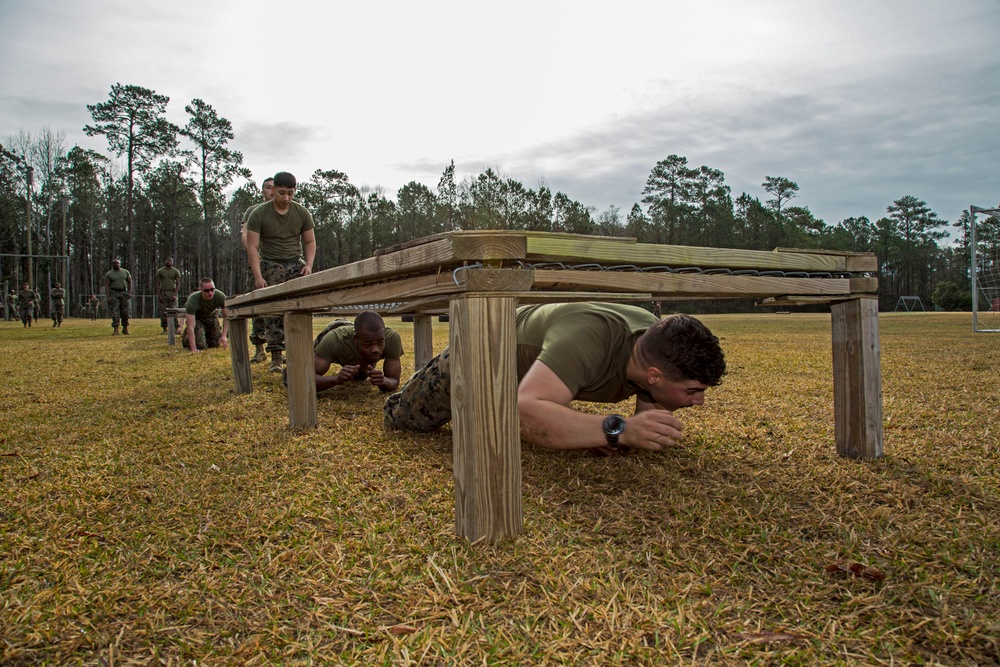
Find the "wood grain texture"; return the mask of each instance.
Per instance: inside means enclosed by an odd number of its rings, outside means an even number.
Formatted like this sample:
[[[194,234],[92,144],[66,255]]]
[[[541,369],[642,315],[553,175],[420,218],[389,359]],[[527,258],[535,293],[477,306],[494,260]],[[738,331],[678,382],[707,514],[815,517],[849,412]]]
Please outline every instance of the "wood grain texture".
[[[877,298],[859,298],[831,304],[834,385],[835,435],[837,451],[841,456],[863,459],[881,458],[883,454],[883,419]]]
[[[247,319],[229,319],[229,347],[234,383],[234,393],[239,394],[252,393],[253,389],[250,362],[249,345],[247,329]]]
[[[289,423],[292,428],[314,427],[318,424],[312,339],[312,315],[307,312],[296,312],[284,314],[285,353],[286,357]]]
[[[456,529],[459,535],[474,542],[482,539],[492,543],[505,537],[520,535],[523,529],[519,421],[518,417],[514,319],[516,299],[512,297],[476,297],[453,299],[450,310],[450,330],[453,449],[456,502]]]
[[[433,325],[431,315],[423,314],[414,315],[414,369],[420,369],[434,356],[433,345]]]

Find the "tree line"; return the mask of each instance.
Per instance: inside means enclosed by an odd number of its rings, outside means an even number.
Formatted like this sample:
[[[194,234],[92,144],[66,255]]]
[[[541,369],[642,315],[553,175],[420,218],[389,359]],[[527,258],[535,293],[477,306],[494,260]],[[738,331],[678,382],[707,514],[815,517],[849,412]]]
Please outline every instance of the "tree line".
[[[234,135],[231,123],[201,98],[186,104],[187,123],[181,128],[165,119],[169,98],[141,86],[114,84],[107,100],[86,106],[94,121],[83,128],[88,135],[105,137],[109,154],[65,145],[65,134],[46,128],[36,134],[21,130],[0,147],[0,278],[15,289],[28,279],[46,302],[52,284],[61,281],[71,294],[70,313],[75,314],[88,295],[103,293],[103,277],[115,257],[133,274],[135,317],[154,316],[155,272],[171,256],[183,275],[182,290],[193,290],[199,277],[209,274],[227,295],[247,291],[248,267],[238,234],[245,209],[262,200],[259,184],[253,181],[240,153],[229,147]],[[533,189],[492,169],[459,180],[453,161],[445,167],[435,188],[412,180],[390,197],[380,188],[352,184],[346,172],[319,168],[299,184],[295,197],[313,212],[317,242],[317,271],[369,257],[376,249],[445,231],[499,229],[547,231],[634,238],[641,242],[764,250],[787,247],[876,253],[879,261],[880,307],[892,310],[900,296],[917,296],[949,308],[968,306],[970,266],[968,211],[952,223],[942,219],[917,197],[908,194],[893,200],[879,220],[855,216],[831,225],[815,217],[806,206],[793,205],[800,187],[786,177],[765,176],[761,186],[769,197],[763,201],[744,192],[734,198],[721,170],[689,164],[685,156],[671,155],[652,166],[641,197],[626,214],[614,205],[602,211],[541,185]],[[1000,255],[1000,221],[994,217],[980,224],[978,240],[984,255]],[[957,231],[954,244],[941,246],[949,226]]]

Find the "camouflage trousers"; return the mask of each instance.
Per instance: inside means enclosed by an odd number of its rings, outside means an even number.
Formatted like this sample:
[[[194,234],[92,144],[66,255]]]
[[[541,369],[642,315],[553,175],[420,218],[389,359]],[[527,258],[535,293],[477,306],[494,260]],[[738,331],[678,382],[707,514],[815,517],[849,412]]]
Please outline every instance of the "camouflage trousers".
[[[451,421],[450,362],[450,352],[447,346],[439,355],[431,359],[425,366],[414,373],[398,392],[389,396],[383,407],[384,413],[383,426],[387,430],[432,431]]]
[[[253,319],[253,328],[258,339],[266,343],[266,351],[271,352],[284,350],[284,344],[283,317],[262,317]],[[300,276],[305,263],[301,259],[287,262],[277,262],[269,260],[261,259],[260,264],[261,275],[269,286],[280,284]],[[251,271],[249,282],[251,290],[256,289]],[[251,339],[256,344],[252,334]]]
[[[27,305],[29,306],[19,307],[19,317],[23,324],[28,325],[31,321],[33,317],[34,311],[33,305]]]
[[[160,325],[162,329],[167,329],[167,321],[165,309],[170,308],[177,308],[178,304],[177,290],[166,290],[158,289],[158,301],[160,316]],[[180,320],[174,317],[175,323],[175,330],[179,330],[180,326]]]
[[[55,304],[54,302],[51,317],[53,322],[57,324],[61,324],[63,320],[64,312],[64,304]]]
[[[108,302],[109,314],[112,320],[112,325],[117,328],[120,322],[123,327],[128,327],[130,313],[130,299],[127,291],[111,290]]]
[[[221,344],[222,329],[217,318],[213,316],[207,320],[203,319],[195,318],[195,345],[197,349],[202,350],[208,348],[218,348]],[[182,337],[182,346],[190,350],[188,331],[186,324]]]

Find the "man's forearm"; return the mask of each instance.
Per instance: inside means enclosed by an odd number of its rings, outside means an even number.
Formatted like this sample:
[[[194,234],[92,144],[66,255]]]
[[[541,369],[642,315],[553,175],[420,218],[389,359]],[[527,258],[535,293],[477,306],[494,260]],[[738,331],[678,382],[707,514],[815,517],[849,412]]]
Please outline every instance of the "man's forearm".
[[[304,245],[304,254],[307,268],[311,271],[313,266],[316,252],[316,243],[314,239],[312,242],[306,242]]]
[[[587,449],[601,447],[608,444],[602,430],[604,416],[583,413],[553,402],[536,399],[518,400],[521,439],[543,447],[560,450]]]

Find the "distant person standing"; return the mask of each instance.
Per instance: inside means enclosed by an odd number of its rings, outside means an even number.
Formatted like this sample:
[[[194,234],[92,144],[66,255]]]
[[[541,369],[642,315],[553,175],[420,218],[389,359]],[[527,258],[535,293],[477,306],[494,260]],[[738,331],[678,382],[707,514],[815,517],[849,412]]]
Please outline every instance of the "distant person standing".
[[[105,274],[105,285],[109,311],[113,328],[113,335],[119,335],[119,323],[121,323],[122,335],[130,335],[128,330],[132,281],[129,271],[122,269],[119,259],[113,259],[112,264],[112,269]]]
[[[63,319],[65,304],[65,290],[61,288],[61,284],[57,281],[50,293],[53,308],[52,313],[53,327],[61,327]]]
[[[167,257],[164,266],[159,269],[156,274],[157,294],[160,313],[160,322],[163,334],[167,333],[167,322],[165,310],[169,308],[176,308],[178,304],[178,293],[181,276],[179,270],[173,266],[173,258]],[[179,322],[175,317],[175,330],[179,328]]]
[[[259,363],[267,360],[267,354],[265,348],[266,339],[264,335],[264,318],[254,317],[252,321],[252,327],[250,335],[250,341],[255,347],[255,353],[250,363]],[[248,208],[244,215],[241,227],[241,242],[244,248],[247,249],[246,228],[250,214],[256,207],[272,201],[274,196],[273,177],[269,177],[263,181],[261,189],[264,200],[263,204],[256,204]],[[248,259],[248,291],[252,291],[256,288],[254,275]]]
[[[195,353],[208,348],[227,347],[228,317],[225,307],[226,295],[215,288],[214,281],[207,277],[201,280],[200,290],[191,294],[186,301],[185,310],[186,326],[182,337],[183,345]],[[223,320],[221,330],[215,314],[217,309],[221,309]]]
[[[312,214],[303,206],[293,201],[296,185],[296,178],[288,172],[280,172],[274,176],[274,197],[272,201],[255,207],[250,213],[246,229],[246,249],[256,289],[283,283],[296,277],[309,275],[312,271],[316,250],[316,244]],[[267,350],[271,355],[270,372],[282,372],[284,344],[283,317],[264,318],[264,334]]]
[[[31,327],[37,298],[37,294],[31,289],[28,283],[24,283],[22,288],[17,297],[17,301],[19,316],[24,327]]]
[[[19,319],[19,311],[17,305],[17,294],[12,288],[7,296],[7,307],[8,317],[11,319]]]
[[[98,313],[99,307],[99,300],[95,293],[90,297],[89,302],[91,320],[97,320]]]

